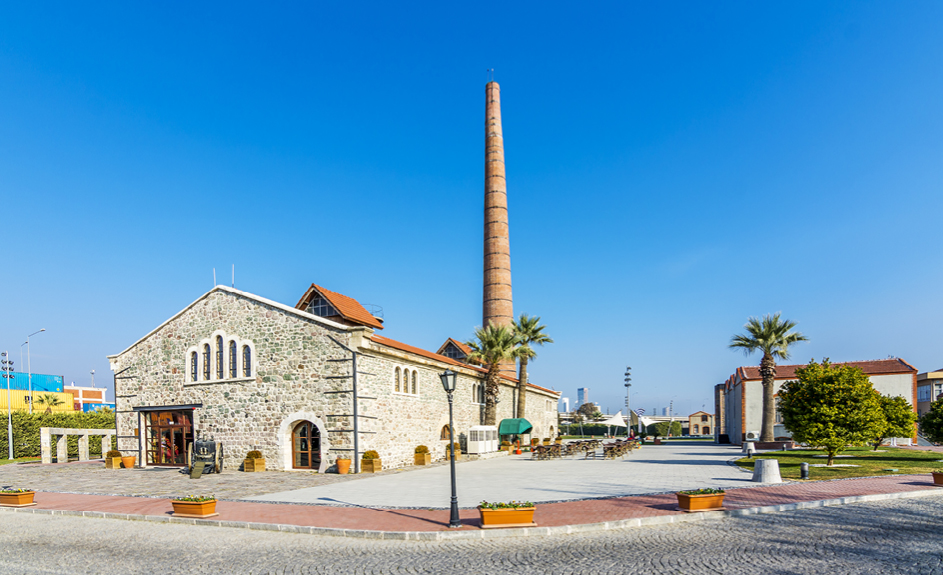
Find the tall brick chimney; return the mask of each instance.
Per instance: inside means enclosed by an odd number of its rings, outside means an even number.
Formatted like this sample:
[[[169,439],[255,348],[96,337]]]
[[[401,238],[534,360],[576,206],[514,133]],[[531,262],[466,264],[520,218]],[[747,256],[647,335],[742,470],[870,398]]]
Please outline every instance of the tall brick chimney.
[[[492,80],[486,85],[485,162],[484,262],[483,291],[483,326],[490,324],[510,326],[513,319],[507,195],[500,103],[500,86]],[[502,373],[516,376],[514,361],[502,366]]]

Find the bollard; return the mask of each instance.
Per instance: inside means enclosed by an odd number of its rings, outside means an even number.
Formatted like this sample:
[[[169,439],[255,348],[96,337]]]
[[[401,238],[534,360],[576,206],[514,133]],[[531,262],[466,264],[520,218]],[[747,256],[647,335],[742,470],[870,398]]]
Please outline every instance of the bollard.
[[[809,478],[809,465],[807,462],[803,462],[800,466],[801,474],[800,478],[804,480],[810,479]]]
[[[752,481],[764,483],[780,483],[782,482],[777,459],[756,459]]]

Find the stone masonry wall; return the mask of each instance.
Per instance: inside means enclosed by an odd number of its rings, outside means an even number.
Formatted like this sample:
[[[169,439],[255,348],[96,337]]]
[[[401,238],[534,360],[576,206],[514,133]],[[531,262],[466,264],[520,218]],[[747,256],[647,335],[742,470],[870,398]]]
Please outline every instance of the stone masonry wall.
[[[290,437],[293,426],[302,419],[315,422],[322,434],[323,471],[341,455],[352,455],[353,444],[353,410],[351,393],[326,393],[351,389],[351,353],[330,339],[359,348],[358,373],[361,440],[358,451],[377,450],[385,468],[412,465],[415,446],[428,445],[435,460],[443,459],[448,441],[440,439],[442,428],[448,424],[448,403],[438,375],[448,367],[460,373],[454,398],[455,437],[467,436],[469,426],[481,424],[484,407],[473,402],[472,386],[483,381],[483,374],[472,369],[452,366],[425,357],[376,344],[367,338],[373,331],[358,327],[337,326],[261,302],[233,290],[217,288],[125,352],[111,358],[114,371],[133,378],[116,380],[117,411],[128,412],[134,407],[203,404],[194,411],[194,433],[224,442],[227,468],[237,468],[248,450],[261,450],[271,469],[291,469]],[[255,371],[250,378],[187,382],[188,350],[219,332],[253,343]],[[556,397],[544,392],[529,390],[525,417],[534,425],[534,436],[547,437],[556,425]],[[394,392],[395,367],[418,373],[418,394]],[[513,417],[515,387],[509,383],[500,387],[497,420]],[[118,413],[118,435],[131,436],[141,426],[136,413]],[[118,447],[126,451],[138,448],[136,439],[123,438]]]

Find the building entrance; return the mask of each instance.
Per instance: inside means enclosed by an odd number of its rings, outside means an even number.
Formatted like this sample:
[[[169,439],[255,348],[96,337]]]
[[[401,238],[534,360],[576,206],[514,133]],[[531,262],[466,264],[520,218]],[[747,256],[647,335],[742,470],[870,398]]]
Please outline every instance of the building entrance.
[[[156,411],[148,412],[145,419],[145,435],[147,442],[147,464],[158,466],[181,466],[186,465],[187,447],[193,440],[192,429],[192,409],[190,410]]]
[[[319,431],[316,425],[307,421],[302,421],[295,426],[292,433],[292,467],[295,469],[313,469],[318,470],[321,463],[321,440]]]

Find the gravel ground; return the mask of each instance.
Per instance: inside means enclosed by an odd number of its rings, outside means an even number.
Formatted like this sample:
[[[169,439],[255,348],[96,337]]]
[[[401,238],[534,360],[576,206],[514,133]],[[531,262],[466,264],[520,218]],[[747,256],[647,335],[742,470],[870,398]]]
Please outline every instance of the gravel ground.
[[[211,527],[16,513],[0,513],[0,573],[252,573],[256,574],[373,573],[600,573],[639,574],[759,573],[776,575],[817,573],[920,574],[943,574],[943,539],[939,535],[943,522],[943,495],[710,521],[566,536],[432,542],[375,541]]]

